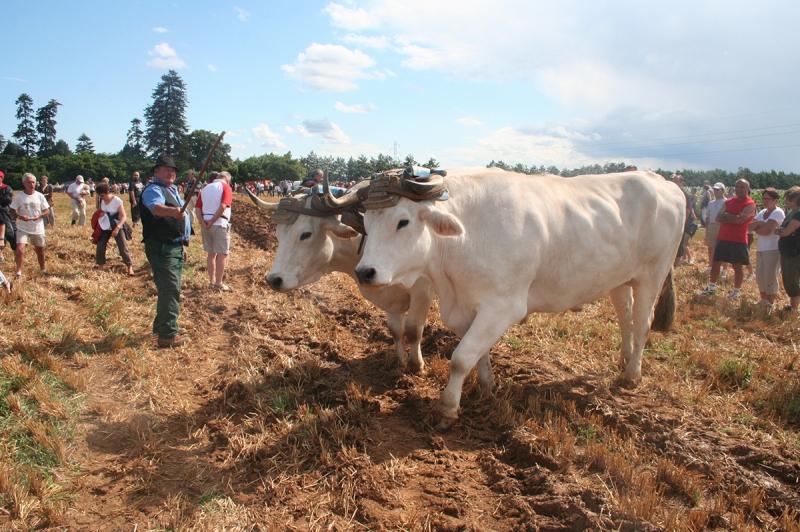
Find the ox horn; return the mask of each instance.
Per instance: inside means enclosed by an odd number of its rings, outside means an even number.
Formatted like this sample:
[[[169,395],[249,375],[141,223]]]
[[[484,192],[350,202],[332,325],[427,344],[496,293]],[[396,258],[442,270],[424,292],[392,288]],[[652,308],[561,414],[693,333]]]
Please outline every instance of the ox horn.
[[[325,201],[329,206],[334,207],[344,208],[359,202],[358,194],[353,193],[349,194],[345,194],[342,198],[338,198],[334,197],[330,190],[330,188],[327,171],[323,178],[323,188]]]
[[[244,190],[256,206],[265,211],[270,213],[275,212],[278,208],[278,203],[269,203],[261,200],[257,197],[244,185]]]

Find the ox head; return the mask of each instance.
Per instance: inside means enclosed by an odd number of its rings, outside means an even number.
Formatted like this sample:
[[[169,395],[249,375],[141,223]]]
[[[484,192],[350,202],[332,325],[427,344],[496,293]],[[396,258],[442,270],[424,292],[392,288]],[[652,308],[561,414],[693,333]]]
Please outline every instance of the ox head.
[[[407,288],[412,287],[426,267],[434,240],[440,237],[450,238],[462,235],[465,230],[458,218],[442,209],[435,200],[446,199],[447,194],[442,177],[434,177],[422,187],[413,185],[402,178],[399,183],[386,186],[373,182],[369,195],[364,204],[367,210],[364,216],[364,225],[369,236],[356,271],[360,284],[367,287],[379,287],[392,284],[399,284]]]
[[[271,204],[254,197],[248,190],[248,195],[261,208],[272,213],[272,219],[277,225],[276,233],[279,243],[271,270],[265,278],[271,289],[282,292],[290,291],[306,284],[314,282],[329,271],[338,240],[355,238],[361,235],[350,227],[341,223],[336,210],[327,207],[324,200],[313,194],[284,198],[277,204]]]

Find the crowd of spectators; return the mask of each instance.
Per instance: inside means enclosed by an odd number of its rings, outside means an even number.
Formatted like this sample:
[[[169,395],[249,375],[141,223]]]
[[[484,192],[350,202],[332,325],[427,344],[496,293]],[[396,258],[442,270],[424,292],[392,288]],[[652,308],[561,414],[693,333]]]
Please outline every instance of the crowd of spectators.
[[[160,347],[177,347],[190,341],[177,322],[180,306],[181,272],[186,259],[186,247],[197,219],[207,260],[210,290],[231,293],[234,289],[223,281],[230,248],[231,207],[232,201],[231,175],[226,172],[212,172],[204,186],[191,171],[188,181],[180,186],[175,183],[178,169],[169,155],[159,157],[146,184],[135,171],[129,184],[109,183],[107,177],[97,184],[78,175],[65,191],[70,198],[73,226],[85,226],[87,198],[96,198],[92,222],[96,269],[105,270],[108,241],[114,239],[128,275],[135,275],[129,244],[133,228],[141,224],[145,251],[159,295],[153,327]],[[780,206],[780,193],[772,187],[762,191],[763,206],[759,208],[750,196],[750,184],[744,179],[738,180],[727,196],[724,183],[705,183],[701,190],[685,190],[682,176],[676,173],[671,179],[684,192],[686,203],[683,238],[674,266],[695,263],[688,244],[699,225],[705,227],[709,283],[698,295],[704,297],[716,295],[719,281],[730,266],[733,271],[733,288],[725,297],[734,300],[740,299],[742,282],[757,280],[760,298],[756,304],[773,310],[780,287],[780,276],[790,301],[785,310],[797,311],[800,298],[800,186],[794,186],[783,194],[786,212]],[[22,279],[26,247],[33,245],[41,274],[46,275],[46,227],[55,228],[53,193],[56,189],[45,175],[38,184],[34,174],[24,173],[22,180],[24,190],[16,194],[4,183],[5,175],[0,170],[0,264],[9,247],[14,250],[15,280]],[[255,195],[286,196],[299,186],[312,187],[322,183],[323,172],[317,169],[306,181],[254,182],[245,184]],[[14,285],[0,270],[0,288],[10,294]],[[757,241],[754,273],[751,264],[751,243]],[[334,182],[333,186],[348,188],[354,184]],[[123,200],[126,196],[130,206],[130,219]],[[744,277],[744,267],[749,267],[750,276]]]

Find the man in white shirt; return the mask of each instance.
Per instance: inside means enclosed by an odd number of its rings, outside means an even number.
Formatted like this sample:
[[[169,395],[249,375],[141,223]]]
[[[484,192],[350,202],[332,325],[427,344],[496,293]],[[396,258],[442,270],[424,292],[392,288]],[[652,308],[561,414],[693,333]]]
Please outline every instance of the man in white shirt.
[[[231,207],[233,194],[230,186],[231,176],[229,172],[211,173],[213,181],[204,187],[198,196],[195,208],[197,218],[200,222],[204,249],[208,253],[207,264],[211,289],[226,292],[234,291],[231,287],[223,283],[223,277],[228,255],[230,251],[230,229]]]
[[[24,250],[29,243],[34,245],[42,275],[46,275],[45,256],[45,238],[44,221],[50,209],[48,202],[44,195],[36,191],[36,177],[30,173],[24,173],[22,180],[24,190],[15,196],[10,206],[10,214],[17,219],[17,240],[15,252],[16,272],[17,279],[21,278],[24,256]]]
[[[712,187],[714,198],[709,204],[706,210],[705,220],[706,228],[705,243],[707,247],[709,256],[709,266],[705,273],[710,274],[717,237],[720,227],[720,223],[716,221],[717,214],[725,208],[725,185],[720,182],[716,182]],[[722,271],[726,271],[726,264],[723,264]]]
[[[67,192],[71,199],[72,211],[72,225],[74,226],[77,220],[79,226],[84,226],[86,221],[86,197],[90,195],[89,187],[84,183],[84,179],[82,175],[78,175],[73,183],[68,187]]]

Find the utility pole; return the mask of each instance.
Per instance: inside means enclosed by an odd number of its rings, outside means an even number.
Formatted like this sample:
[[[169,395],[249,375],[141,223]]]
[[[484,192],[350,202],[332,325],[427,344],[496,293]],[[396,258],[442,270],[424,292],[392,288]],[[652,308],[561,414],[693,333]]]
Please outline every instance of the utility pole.
[[[393,153],[396,164],[399,164],[398,150],[400,146],[396,141],[394,141],[393,148]]]

